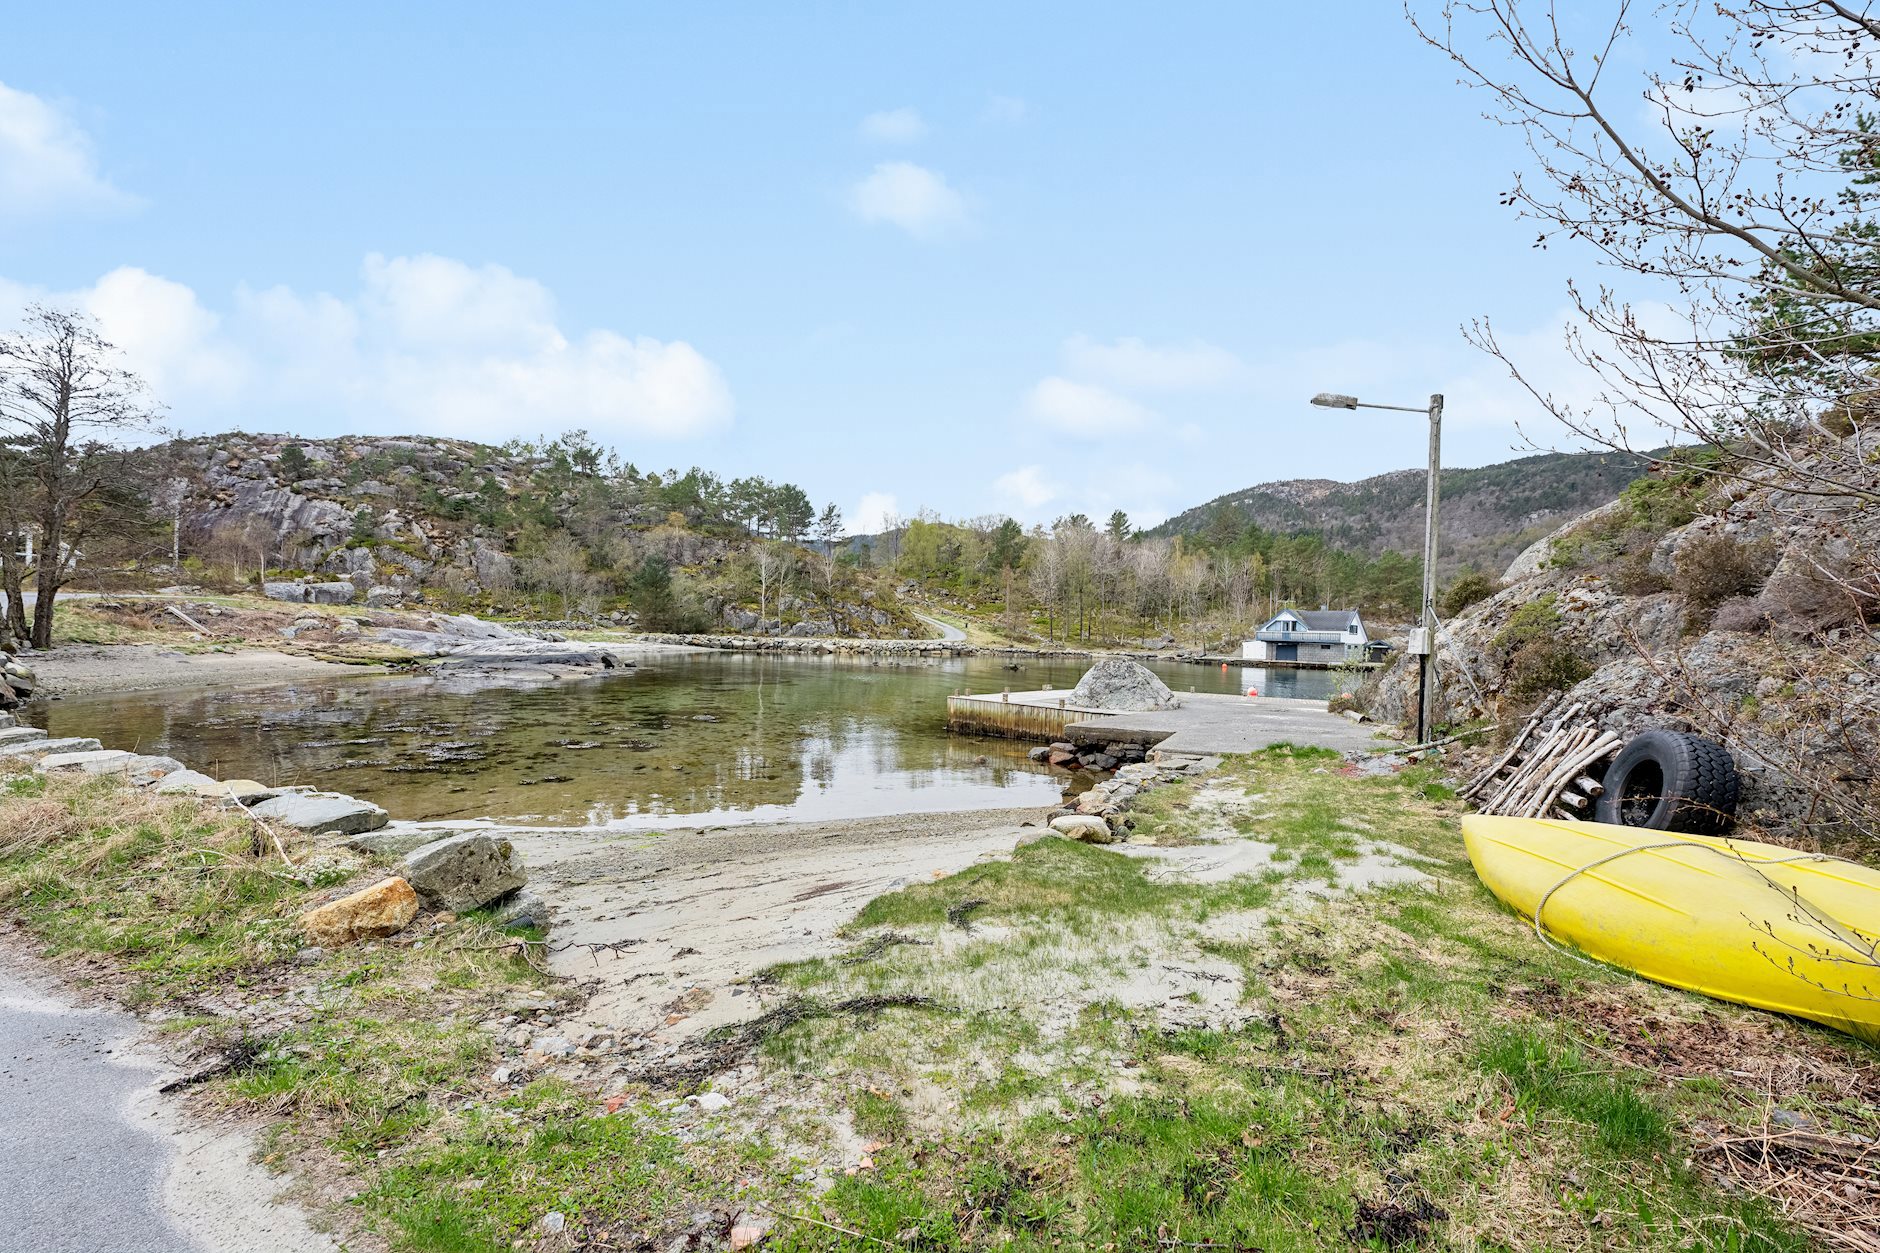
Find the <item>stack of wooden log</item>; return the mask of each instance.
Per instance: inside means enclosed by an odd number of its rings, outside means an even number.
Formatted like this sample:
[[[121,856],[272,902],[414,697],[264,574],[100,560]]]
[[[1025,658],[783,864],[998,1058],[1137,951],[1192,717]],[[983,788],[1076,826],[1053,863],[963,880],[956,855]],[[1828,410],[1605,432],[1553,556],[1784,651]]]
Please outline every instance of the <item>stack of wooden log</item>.
[[[1593,801],[1603,793],[1603,763],[1617,752],[1622,742],[1618,734],[1598,728],[1587,705],[1577,702],[1562,707],[1560,696],[1554,696],[1537,709],[1499,758],[1463,785],[1459,794],[1485,813],[1520,817],[1586,820],[1593,817]]]

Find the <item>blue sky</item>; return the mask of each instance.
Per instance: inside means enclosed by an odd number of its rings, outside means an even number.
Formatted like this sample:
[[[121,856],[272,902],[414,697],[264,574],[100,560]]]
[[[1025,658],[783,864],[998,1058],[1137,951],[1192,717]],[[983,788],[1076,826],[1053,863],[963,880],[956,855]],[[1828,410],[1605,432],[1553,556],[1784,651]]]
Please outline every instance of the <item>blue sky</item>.
[[[1560,343],[1569,257],[1530,248],[1534,232],[1495,201],[1524,154],[1389,2],[1332,5],[757,5],[39,6],[13,11],[0,63],[0,319],[44,295],[86,303],[130,353],[181,429],[535,436],[582,426],[644,468],[686,465],[793,480],[866,524],[885,508],[1041,518],[1121,507],[1145,521],[1263,479],[1360,476],[1421,463],[1423,430],[1412,416],[1333,414],[1304,404],[1322,388],[1411,405],[1446,391],[1448,461],[1476,465],[1513,456],[1534,403],[1459,337],[1460,323],[1487,314],[1547,381],[1574,386]]]

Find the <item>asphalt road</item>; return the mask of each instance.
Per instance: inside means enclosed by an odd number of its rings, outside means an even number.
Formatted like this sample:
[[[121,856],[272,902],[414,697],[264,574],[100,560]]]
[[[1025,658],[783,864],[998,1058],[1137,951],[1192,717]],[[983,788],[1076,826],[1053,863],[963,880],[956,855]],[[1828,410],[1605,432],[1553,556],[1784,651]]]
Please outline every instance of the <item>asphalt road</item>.
[[[160,1200],[169,1153],[150,1128],[133,1125],[129,1115],[133,1098],[152,1081],[147,1069],[119,1051],[135,1033],[135,1022],[108,1013],[73,1010],[47,998],[0,969],[0,1125],[8,1130],[0,1140],[0,1249],[96,1253],[201,1253],[164,1214]]]
[[[20,974],[0,951],[0,1173],[0,1253],[270,1253],[335,1247],[309,1230],[300,1211],[270,1203],[279,1186],[247,1161],[246,1139],[186,1126],[154,1096],[155,1066],[134,1049],[139,1024],[126,1015],[65,1005],[53,990]]]
[[[941,632],[940,639],[944,642],[964,642],[968,638],[966,632],[935,618],[916,612],[913,614],[917,619]]]

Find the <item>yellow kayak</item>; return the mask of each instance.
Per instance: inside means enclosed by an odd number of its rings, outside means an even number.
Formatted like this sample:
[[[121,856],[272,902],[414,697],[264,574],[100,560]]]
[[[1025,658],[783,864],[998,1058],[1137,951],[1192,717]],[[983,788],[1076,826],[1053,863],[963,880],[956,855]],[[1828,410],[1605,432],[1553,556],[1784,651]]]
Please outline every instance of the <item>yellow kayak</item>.
[[[1481,880],[1503,901],[1530,919],[1541,909],[1540,930],[1592,957],[1668,985],[1820,1022],[1868,1040],[1880,1040],[1880,872],[1851,862],[1756,842],[1595,823],[1474,815],[1462,818],[1465,846]]]

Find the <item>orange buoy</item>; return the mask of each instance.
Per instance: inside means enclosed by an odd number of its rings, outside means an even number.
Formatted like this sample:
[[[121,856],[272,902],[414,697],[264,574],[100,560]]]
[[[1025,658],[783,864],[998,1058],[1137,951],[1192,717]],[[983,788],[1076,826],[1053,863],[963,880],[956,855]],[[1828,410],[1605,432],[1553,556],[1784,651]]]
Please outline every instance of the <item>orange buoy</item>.
[[[1257,689],[1251,687],[1247,689],[1246,694],[1249,698],[1254,698],[1258,696]]]
[[[1223,672],[1227,671],[1229,667],[1227,662],[1223,662],[1220,667]]]

